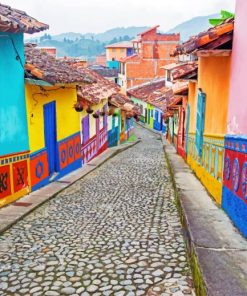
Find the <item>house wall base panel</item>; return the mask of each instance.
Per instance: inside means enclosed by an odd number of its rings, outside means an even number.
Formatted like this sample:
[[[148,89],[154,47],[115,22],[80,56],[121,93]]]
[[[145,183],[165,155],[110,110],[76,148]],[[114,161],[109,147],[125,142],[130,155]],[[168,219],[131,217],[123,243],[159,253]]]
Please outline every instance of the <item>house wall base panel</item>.
[[[230,190],[225,186],[223,186],[222,201],[222,207],[231,219],[235,225],[246,238],[247,238],[247,225],[246,221],[247,213],[247,207],[246,203]]]
[[[218,181],[211,175],[198,163],[189,155],[188,154],[187,161],[188,163],[191,168],[202,183],[218,204],[221,204],[222,196],[222,183]]]
[[[5,156],[1,156],[0,159],[0,208],[10,203],[15,201],[21,197],[29,193],[30,191],[30,182],[29,159],[29,152],[25,152],[21,153]]]

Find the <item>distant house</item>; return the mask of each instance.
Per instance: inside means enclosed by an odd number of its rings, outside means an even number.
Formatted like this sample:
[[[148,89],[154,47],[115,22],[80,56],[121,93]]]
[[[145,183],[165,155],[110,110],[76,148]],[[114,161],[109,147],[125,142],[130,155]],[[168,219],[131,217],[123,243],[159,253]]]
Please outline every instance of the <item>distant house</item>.
[[[167,88],[165,85],[165,79],[163,78],[161,79],[155,79],[143,84],[135,86],[127,90],[127,93],[130,98],[140,109],[140,120],[144,123],[148,124],[152,128],[159,131],[162,131],[164,127],[163,116],[165,110],[170,99],[173,94],[172,89]]]
[[[120,69],[120,60],[132,55],[134,51],[133,47],[133,43],[130,41],[124,41],[116,43],[106,46],[106,66],[111,69]]]
[[[24,86],[24,70],[25,61],[23,35],[26,33],[33,34],[48,29],[48,26],[36,20],[20,10],[13,9],[7,5],[0,4],[0,91],[1,100],[0,107],[0,207],[16,200],[30,191],[29,172],[29,146],[26,109]]]
[[[55,57],[57,56],[57,51],[56,47],[36,47],[38,48],[43,52],[45,52]]]
[[[99,65],[105,67],[106,65],[106,55],[105,54],[101,54],[101,55],[96,56],[95,63],[97,65]]]
[[[161,34],[157,32],[158,26],[156,26],[140,34],[137,39],[133,40],[134,54],[121,59],[120,64],[119,85],[121,86],[123,91],[125,91],[133,86],[147,82],[156,78],[162,78],[164,74],[161,67],[174,62],[178,59],[170,56],[171,54],[179,43],[180,39],[180,34]]]

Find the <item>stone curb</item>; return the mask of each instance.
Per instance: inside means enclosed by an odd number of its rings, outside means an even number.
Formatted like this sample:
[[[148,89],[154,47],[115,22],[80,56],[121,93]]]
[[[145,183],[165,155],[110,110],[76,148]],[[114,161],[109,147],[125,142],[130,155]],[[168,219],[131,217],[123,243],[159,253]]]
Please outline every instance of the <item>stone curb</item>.
[[[231,221],[223,210],[216,205],[205,189],[182,158],[176,152],[175,148],[171,145],[162,137],[163,145],[175,190],[185,236],[196,292],[198,296],[242,296],[247,295],[247,242],[233,225]]]
[[[104,164],[104,163],[118,154],[132,147],[141,142],[141,140],[137,140],[135,141],[123,144],[120,146],[109,148],[104,152],[98,156],[89,163],[84,165],[82,168],[70,173],[59,180],[49,184],[48,185],[21,198],[17,200],[19,202],[29,204],[26,206],[15,206],[14,204],[10,204],[0,209],[0,235],[20,220],[37,208],[49,200],[53,198],[58,194],[65,189],[69,187]]]

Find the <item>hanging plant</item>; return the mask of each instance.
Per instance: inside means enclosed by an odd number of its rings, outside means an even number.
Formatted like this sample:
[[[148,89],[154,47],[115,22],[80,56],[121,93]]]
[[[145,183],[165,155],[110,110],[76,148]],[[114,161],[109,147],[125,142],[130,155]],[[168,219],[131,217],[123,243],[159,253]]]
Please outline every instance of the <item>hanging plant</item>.
[[[106,114],[105,111],[101,111],[100,114],[102,116],[104,116]]]
[[[95,113],[94,112],[93,117],[97,119],[98,117],[99,119],[99,114]]]
[[[118,114],[119,113],[115,112],[113,114],[114,117],[118,116]]]
[[[88,114],[92,114],[94,112],[93,109],[92,110],[90,106],[88,106],[86,110],[86,111]]]
[[[81,102],[76,102],[74,105],[74,107],[77,113],[78,112],[82,112],[83,110],[83,104],[82,106]]]

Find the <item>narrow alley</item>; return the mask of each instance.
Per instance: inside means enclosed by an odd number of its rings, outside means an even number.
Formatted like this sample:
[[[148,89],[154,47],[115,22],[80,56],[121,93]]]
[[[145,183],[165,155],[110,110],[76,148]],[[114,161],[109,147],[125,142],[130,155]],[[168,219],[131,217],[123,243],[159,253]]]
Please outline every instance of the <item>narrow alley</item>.
[[[186,257],[186,251],[178,211],[176,207],[175,195],[170,178],[160,136],[146,129],[136,126],[136,137],[143,139],[140,143],[114,157],[93,172],[70,187],[17,223],[0,237],[1,242],[0,253],[0,295],[81,295],[85,296],[90,295],[193,295],[191,274]]]

